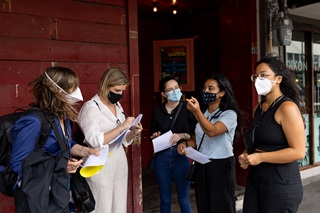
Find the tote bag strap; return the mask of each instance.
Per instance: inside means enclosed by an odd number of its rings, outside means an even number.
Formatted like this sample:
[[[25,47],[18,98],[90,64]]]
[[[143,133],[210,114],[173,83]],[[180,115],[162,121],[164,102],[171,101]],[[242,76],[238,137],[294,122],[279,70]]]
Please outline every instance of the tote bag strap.
[[[214,114],[210,119],[210,121],[209,119],[210,123],[213,118],[218,118],[222,112],[220,109],[219,111]],[[205,132],[202,137],[198,148],[197,147],[197,151],[199,151],[203,141],[205,134]]]
[[[172,123],[170,127],[171,130],[178,116],[181,109],[183,103],[181,102],[179,106],[178,110]]]

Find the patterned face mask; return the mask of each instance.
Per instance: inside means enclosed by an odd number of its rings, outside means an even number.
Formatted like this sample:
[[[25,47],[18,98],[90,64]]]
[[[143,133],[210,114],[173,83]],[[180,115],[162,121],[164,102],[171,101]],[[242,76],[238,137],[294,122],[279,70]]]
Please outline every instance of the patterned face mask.
[[[202,94],[203,102],[206,104],[208,104],[216,100],[217,100],[216,95],[221,92],[216,93],[212,93],[204,92]]]

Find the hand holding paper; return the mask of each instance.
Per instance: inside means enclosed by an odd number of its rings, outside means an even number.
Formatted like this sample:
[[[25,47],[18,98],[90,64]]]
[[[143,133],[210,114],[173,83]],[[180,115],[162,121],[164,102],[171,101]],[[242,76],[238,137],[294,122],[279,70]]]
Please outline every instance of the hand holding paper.
[[[202,164],[205,164],[211,161],[209,157],[199,152],[191,147],[187,147],[186,149],[185,147],[186,156]]]
[[[87,178],[92,176],[98,173],[104,166],[108,156],[109,150],[109,146],[107,145],[100,151],[100,155],[98,156],[94,155],[90,155],[82,167],[80,171],[80,173],[83,177]]]
[[[172,135],[173,134],[171,130],[169,130],[169,131],[152,140],[153,144],[154,150],[155,153],[163,150],[172,146],[172,144],[170,142],[170,138]]]

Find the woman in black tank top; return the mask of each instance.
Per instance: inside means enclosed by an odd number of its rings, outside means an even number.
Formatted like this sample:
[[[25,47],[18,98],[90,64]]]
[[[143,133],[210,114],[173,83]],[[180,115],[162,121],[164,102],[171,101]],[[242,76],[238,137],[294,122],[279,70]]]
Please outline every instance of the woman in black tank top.
[[[256,73],[250,77],[255,84],[258,95],[261,95],[263,100],[256,108],[251,126],[244,135],[244,139],[247,149],[238,158],[240,165],[243,169],[249,168],[249,172],[244,199],[243,210],[244,213],[266,213],[297,212],[302,199],[303,193],[300,174],[298,165],[296,161],[305,157],[305,143],[304,124],[302,116],[303,112],[302,101],[300,96],[298,87],[291,77],[291,73],[278,58],[277,56],[269,55],[259,61],[255,67]]]

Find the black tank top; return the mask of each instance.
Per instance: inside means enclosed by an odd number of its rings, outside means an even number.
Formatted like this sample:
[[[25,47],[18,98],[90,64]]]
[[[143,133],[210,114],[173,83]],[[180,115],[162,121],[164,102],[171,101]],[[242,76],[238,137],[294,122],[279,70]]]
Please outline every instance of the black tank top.
[[[288,101],[293,101],[289,98],[284,96],[273,105],[270,105],[266,112],[262,113],[261,107],[257,107],[254,117],[254,122],[256,122],[255,136],[255,148],[260,150],[267,151],[275,151],[289,147],[289,146],[284,133],[281,125],[277,123],[274,117],[277,110],[283,102]]]

